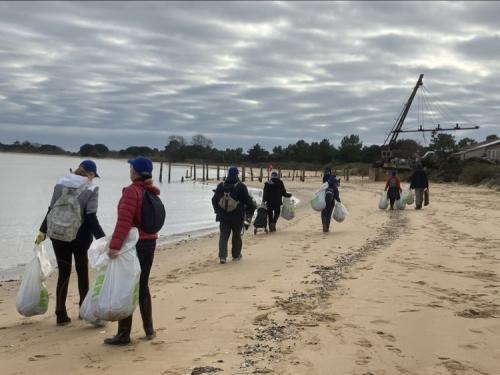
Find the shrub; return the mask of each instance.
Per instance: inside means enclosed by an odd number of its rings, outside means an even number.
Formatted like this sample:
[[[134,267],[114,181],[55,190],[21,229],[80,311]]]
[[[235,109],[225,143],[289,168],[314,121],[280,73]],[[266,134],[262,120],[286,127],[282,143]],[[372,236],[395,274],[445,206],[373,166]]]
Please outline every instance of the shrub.
[[[478,163],[472,163],[474,164],[469,164],[464,167],[459,179],[462,182],[468,184],[478,184],[484,181],[489,180],[498,180],[500,177],[500,166],[488,164]]]

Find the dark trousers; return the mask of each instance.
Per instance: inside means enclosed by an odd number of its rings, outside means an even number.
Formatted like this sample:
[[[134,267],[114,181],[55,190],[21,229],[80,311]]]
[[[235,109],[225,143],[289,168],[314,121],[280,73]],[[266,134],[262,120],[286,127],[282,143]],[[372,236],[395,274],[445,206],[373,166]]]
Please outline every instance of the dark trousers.
[[[52,243],[56,258],[58,267],[58,276],[56,292],[56,316],[67,316],[66,302],[72,266],[72,258],[75,257],[75,266],[78,278],[79,300],[79,304],[81,305],[89,289],[88,261],[87,252],[93,238],[81,240],[76,240],[69,242],[52,239]]]
[[[331,221],[334,207],[334,203],[330,205],[328,203],[325,209],[321,211],[321,216],[322,224],[328,228],[329,228]]]
[[[390,187],[387,192],[387,196],[389,200],[390,204],[390,209],[393,209],[394,207],[395,201],[400,199],[400,193],[398,188],[394,187]]]
[[[241,222],[222,222],[221,220],[220,225],[219,252],[219,258],[227,258],[228,252],[228,241],[232,232],[232,248],[231,250],[233,259],[240,256],[242,247],[242,241],[241,234],[243,223]]]
[[[141,272],[139,284],[139,307],[143,323],[143,327],[146,334],[150,334],[154,331],[152,317],[152,302],[149,287],[149,278],[154,258],[154,254],[156,246],[156,240],[139,240],[136,245],[137,253],[141,269]],[[129,336],[132,328],[132,315],[118,322],[118,334]]]
[[[269,224],[273,223],[276,224],[280,216],[281,208],[281,206],[274,207],[268,206],[267,207],[267,208]]]

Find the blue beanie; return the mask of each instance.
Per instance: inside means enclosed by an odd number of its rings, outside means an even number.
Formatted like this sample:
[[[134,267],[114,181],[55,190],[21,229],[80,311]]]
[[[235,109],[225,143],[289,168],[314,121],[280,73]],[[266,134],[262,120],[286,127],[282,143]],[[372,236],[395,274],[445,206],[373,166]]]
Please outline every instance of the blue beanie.
[[[238,168],[233,166],[228,169],[228,177],[235,177],[239,175],[239,171]]]

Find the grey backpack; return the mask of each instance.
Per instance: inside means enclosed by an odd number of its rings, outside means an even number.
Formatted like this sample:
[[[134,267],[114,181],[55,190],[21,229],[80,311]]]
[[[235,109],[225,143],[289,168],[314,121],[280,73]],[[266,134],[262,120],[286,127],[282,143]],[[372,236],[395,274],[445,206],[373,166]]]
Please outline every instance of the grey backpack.
[[[229,212],[236,210],[239,204],[239,201],[235,200],[230,194],[231,192],[235,190],[238,183],[237,183],[233,185],[229,184],[224,184],[223,187],[224,191],[222,196],[219,201],[219,205],[224,211]]]
[[[64,187],[61,196],[56,201],[47,216],[47,235],[52,239],[69,242],[73,241],[76,237],[79,229],[82,223],[82,217],[81,206],[78,198],[83,191],[89,186],[86,184],[78,188],[72,188]]]

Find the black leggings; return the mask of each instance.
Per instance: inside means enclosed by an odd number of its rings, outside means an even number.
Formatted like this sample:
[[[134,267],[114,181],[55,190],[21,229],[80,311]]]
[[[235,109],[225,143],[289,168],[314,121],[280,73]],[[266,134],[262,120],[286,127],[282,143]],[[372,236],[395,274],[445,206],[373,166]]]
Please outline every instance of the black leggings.
[[[52,243],[56,258],[58,267],[58,276],[56,294],[56,315],[67,315],[66,302],[72,266],[72,258],[74,255],[75,261],[75,266],[78,278],[79,300],[81,306],[89,288],[88,261],[87,252],[93,238],[88,240],[76,240],[69,242],[52,239]]]
[[[152,302],[149,287],[149,278],[154,258],[154,254],[156,246],[156,240],[139,240],[136,245],[137,253],[141,269],[139,288],[139,306],[145,332],[148,334],[153,332],[152,309]],[[119,321],[118,328],[118,333],[130,335],[132,324],[132,315],[129,317]]]

